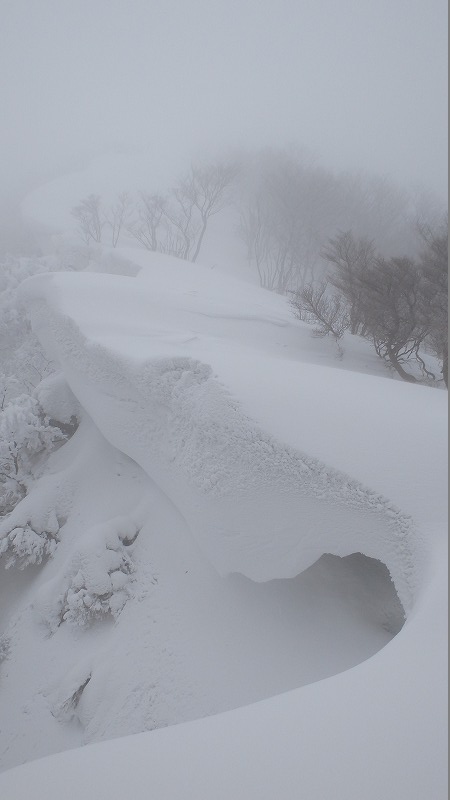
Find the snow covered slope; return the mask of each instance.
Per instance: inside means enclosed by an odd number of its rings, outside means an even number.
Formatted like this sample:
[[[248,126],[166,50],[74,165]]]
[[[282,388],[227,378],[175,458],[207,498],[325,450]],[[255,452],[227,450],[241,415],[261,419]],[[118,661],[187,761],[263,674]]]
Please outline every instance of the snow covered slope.
[[[446,393],[379,377],[367,351],[348,339],[349,357],[337,362],[332,344],[311,340],[308,328],[294,321],[286,301],[214,270],[131,249],[120,254],[141,268],[137,276],[70,274],[38,276],[25,283],[22,293],[35,329],[88,416],[77,436],[86,447],[90,436],[121,462],[111,516],[126,513],[140,532],[131,552],[134,562],[147,564],[138,581],[144,596],[126,604],[113,630],[104,625],[95,638],[96,660],[85,632],[77,644],[84,653],[63,686],[47,692],[56,716],[78,692],[76,717],[91,739],[123,734],[119,721],[132,718],[136,731],[235,707],[226,714],[56,756],[3,774],[0,785],[6,797],[19,798],[31,784],[36,797],[132,797],[259,798],[442,798],[445,790],[445,551]],[[388,566],[408,619],[402,629],[387,618],[395,605],[392,598],[381,604],[378,619],[369,621],[386,583],[357,552]],[[199,671],[194,652],[205,634],[218,640],[211,662]],[[121,659],[111,668],[115,646],[122,647],[128,626],[128,652],[141,655],[141,663]],[[83,516],[91,525],[112,496],[110,489]],[[64,624],[50,641],[67,641],[69,662],[77,652]],[[168,664],[174,684],[163,703],[158,693]],[[219,688],[239,654],[240,668],[226,693]],[[59,546],[71,564],[70,529]],[[238,706],[287,689],[295,690],[244,708]],[[136,635],[148,643],[148,662],[133,642]],[[156,644],[147,638],[149,608],[154,618]],[[161,613],[176,597],[177,614]],[[52,593],[43,587],[36,611]],[[269,619],[262,637],[251,631]],[[184,714],[169,713],[177,704],[177,692]],[[298,656],[311,652],[311,669]],[[363,601],[371,580],[375,593]],[[163,574],[164,591],[153,590]],[[175,645],[168,657],[166,635]],[[296,603],[301,622],[295,630]],[[144,713],[130,713],[130,702]],[[111,476],[98,484],[111,487]]]
[[[272,361],[265,350],[264,365],[268,379],[261,393],[261,342],[246,335],[243,327],[256,327],[256,339],[262,326],[285,328],[287,310],[281,297],[278,303],[268,293],[173,259],[163,259],[133,279],[117,276],[70,274],[33,279],[24,288],[35,329],[54,359],[60,363],[70,387],[110,443],[135,460],[177,505],[202,549],[221,575],[236,571],[255,580],[292,577],[311,565],[326,551],[341,556],[360,551],[387,564],[405,608],[409,610],[422,566],[421,542],[411,520],[390,501],[334,469],[333,458],[323,462],[270,436],[271,417],[285,416],[279,399],[274,403],[267,382],[273,382]],[[269,412],[264,431],[239,406],[241,384],[253,387],[246,404],[250,409],[253,395],[262,396]],[[292,378],[292,361],[284,364],[286,390]],[[290,425],[295,431],[301,423],[291,412]]]

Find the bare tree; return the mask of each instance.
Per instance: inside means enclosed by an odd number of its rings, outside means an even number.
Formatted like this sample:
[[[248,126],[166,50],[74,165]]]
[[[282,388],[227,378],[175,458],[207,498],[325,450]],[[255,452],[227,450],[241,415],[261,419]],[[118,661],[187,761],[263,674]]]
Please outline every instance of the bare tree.
[[[197,218],[195,200],[193,193],[186,191],[183,182],[172,190],[170,201],[165,205],[164,212],[168,229],[168,239],[169,247],[168,251],[180,258],[194,261],[192,254],[196,248],[196,244],[201,228],[200,222]]]
[[[200,165],[193,165],[188,176],[184,179],[174,191],[175,196],[183,211],[185,206],[191,211],[191,205],[198,213],[200,220],[200,224],[196,238],[195,248],[192,257],[194,263],[199,255],[209,219],[224,209],[230,203],[229,189],[238,174],[238,165],[234,162],[217,162],[212,164]]]
[[[118,196],[116,201],[105,213],[105,218],[106,222],[111,229],[111,234],[112,246],[116,248],[122,229],[128,225],[131,211],[131,201],[128,192],[121,192]]]
[[[442,362],[442,373],[445,384],[448,388],[448,218],[434,228],[429,225],[422,225],[419,230],[425,246],[420,259],[420,265],[424,278],[423,301],[423,316],[429,320],[429,333],[428,342],[436,355]]]
[[[304,287],[322,267],[320,260],[320,249],[325,236],[324,231],[335,228],[335,179],[333,175],[320,168],[308,163],[304,163],[290,153],[272,153],[267,153],[250,168],[250,174],[247,178],[248,186],[241,203],[241,222],[239,232],[246,245],[249,262],[255,264],[262,286],[282,293]]]
[[[141,193],[140,198],[136,206],[136,216],[128,222],[127,231],[148,250],[174,255],[183,259],[189,259],[196,240],[199,224],[194,218],[193,205],[183,196],[175,197],[176,202],[162,195]]]
[[[330,282],[347,301],[350,326],[350,333],[365,335],[365,330],[363,302],[363,290],[361,284],[362,275],[366,274],[376,255],[374,243],[364,238],[355,239],[351,231],[345,231],[330,239],[322,252],[322,257],[335,266],[329,277]]]
[[[240,233],[247,246],[248,261],[255,264],[259,277],[260,285],[264,288],[284,294],[293,283],[297,269],[297,262],[289,245],[289,240],[279,234],[279,226],[270,209],[261,201],[257,200],[253,206],[241,211]]]
[[[416,383],[417,377],[407,370],[407,365],[416,362],[426,380],[436,380],[435,375],[427,366],[425,358],[426,345],[431,344],[444,363],[443,372],[446,381],[447,291],[447,238],[432,236],[421,264],[408,257],[386,259],[377,253],[372,243],[365,239],[355,239],[349,230],[329,240],[323,256],[334,266],[329,281],[335,290],[334,295],[325,282],[307,286],[295,295],[293,303],[297,316],[315,326],[315,334],[321,336],[331,334],[338,340],[346,329],[371,341],[378,356],[391,366],[403,380]]]
[[[411,203],[408,195],[386,179],[351,173],[336,173],[319,166],[311,159],[293,152],[268,151],[250,161],[241,181],[242,187],[240,234],[246,245],[249,262],[257,268],[261,284],[277,291],[296,290],[315,280],[320,280],[326,272],[322,249],[324,242],[351,228],[357,237],[366,237],[383,254],[418,256],[417,238],[411,223]]]
[[[416,382],[416,378],[404,369],[404,363],[413,359],[418,362],[426,376],[433,379],[434,375],[428,371],[419,352],[430,331],[430,320],[422,314],[423,277],[416,263],[408,258],[400,258],[386,259],[378,257],[369,268],[358,280],[361,291],[360,299],[366,337],[371,339],[378,355],[389,363],[405,381]]]
[[[73,208],[71,212],[78,223],[78,230],[83,240],[88,245],[91,240],[96,243],[100,243],[102,239],[102,232],[106,223],[101,206],[101,199],[99,195],[91,194],[81,201],[79,205]]]
[[[337,343],[349,326],[349,317],[345,303],[342,298],[335,294],[327,294],[328,285],[326,280],[322,280],[318,285],[310,284],[295,293],[291,301],[295,314],[299,319],[315,326],[313,330],[314,335],[321,338],[331,334]]]
[[[128,232],[148,250],[157,251],[164,251],[161,236],[164,225],[166,200],[163,196],[156,194],[150,195],[142,192],[138,201],[135,207],[135,217],[129,221],[127,228]]]
[[[360,335],[372,341],[378,355],[389,363],[403,379],[413,382],[417,379],[404,369],[405,362],[416,360],[424,375],[434,380],[434,374],[428,370],[420,353],[432,329],[432,316],[426,309],[427,289],[423,271],[415,261],[407,257],[386,259],[377,254],[373,242],[363,238],[356,239],[350,231],[345,231],[329,241],[323,252],[323,257],[335,267],[330,275],[330,282],[336,289],[347,305],[351,333]]]
[[[228,190],[237,172],[237,166],[233,164],[216,163],[210,165],[192,166],[189,174],[179,181],[173,189],[166,195],[142,193],[136,209],[137,215],[127,226],[128,231],[147,249],[171,254],[183,259],[195,262],[199,254],[210,218],[221,211],[230,201]]]

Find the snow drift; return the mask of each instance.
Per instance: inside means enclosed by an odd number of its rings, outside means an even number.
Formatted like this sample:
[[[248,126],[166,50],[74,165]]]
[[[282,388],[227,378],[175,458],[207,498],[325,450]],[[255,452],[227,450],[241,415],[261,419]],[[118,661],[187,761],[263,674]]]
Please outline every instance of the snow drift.
[[[358,551],[387,564],[405,609],[410,610],[421,567],[420,542],[410,518],[378,493],[307,454],[279,442],[253,422],[240,408],[238,399],[214,375],[214,323],[228,317],[225,302],[217,310],[217,301],[204,291],[203,302],[177,304],[175,321],[172,294],[171,306],[159,286],[154,287],[148,272],[144,281],[114,276],[73,274],[39,277],[27,282],[23,290],[34,327],[54,359],[60,363],[70,387],[110,443],[135,460],[179,508],[204,552],[221,575],[237,571],[257,581],[296,576],[325,553],[345,556]],[[180,266],[165,263],[172,286]],[[249,348],[247,381],[253,383],[252,352]],[[241,315],[242,298],[233,311],[233,320],[247,319]],[[171,322],[169,330],[161,330],[159,319]],[[231,342],[228,359],[232,360],[236,343]],[[209,325],[205,334],[204,318],[207,313]]]
[[[60,369],[83,411],[81,428],[53,461],[63,511],[74,486],[85,483],[57,549],[58,572],[49,574],[22,617],[41,616],[55,633],[45,647],[54,654],[65,644],[67,653],[50,675],[35,704],[52,708],[52,724],[44,727],[55,750],[63,719],[83,724],[86,741],[123,734],[124,719],[133,719],[126,732],[169,726],[164,730],[67,753],[4,773],[0,780],[5,796],[18,800],[31,784],[36,797],[148,797],[245,798],[396,798],[444,797],[445,595],[445,393],[380,377],[368,351],[350,340],[351,364],[335,360],[332,343],[311,341],[307,327],[293,320],[285,300],[206,268],[139,251],[123,251],[120,257],[136,265],[137,277],[102,274],[39,275],[23,284],[22,296],[38,336]],[[341,626],[351,592],[375,578],[360,553],[387,565],[408,619],[402,630],[385,619],[367,648],[362,627]],[[64,625],[80,618],[84,597],[93,598],[92,613],[119,614],[118,624],[72,640]],[[319,635],[318,619],[324,634],[340,653],[322,658],[333,670],[300,667],[294,660],[301,649],[306,657]],[[302,604],[318,604],[295,649],[283,651],[294,630],[287,621]],[[193,649],[201,638],[215,637],[217,650],[193,680]],[[267,660],[267,671],[252,664],[247,675],[236,654],[248,648]],[[317,583],[339,584],[328,597],[340,610],[321,604]],[[166,605],[176,596],[178,607],[170,622],[176,634],[168,646]],[[266,648],[253,631],[271,614]],[[236,710],[179,726],[170,724],[228,708]],[[310,684],[245,708],[235,707],[302,684]],[[220,684],[235,671],[234,688],[224,700]],[[88,522],[85,536],[69,541],[79,523]],[[39,654],[44,648],[34,632],[19,648],[34,642]],[[74,728],[66,728],[66,748],[77,743]],[[332,556],[347,556],[338,578]],[[140,592],[127,604],[136,571]],[[377,572],[376,590],[385,591],[384,576]],[[161,703],[157,687],[172,685]],[[109,510],[109,523],[103,526],[105,504]],[[110,604],[112,583],[119,594]]]

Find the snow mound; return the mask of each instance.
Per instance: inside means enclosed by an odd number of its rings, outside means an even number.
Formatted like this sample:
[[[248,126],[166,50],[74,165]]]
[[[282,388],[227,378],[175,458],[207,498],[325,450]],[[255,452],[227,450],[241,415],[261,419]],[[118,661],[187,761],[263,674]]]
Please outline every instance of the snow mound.
[[[218,305],[217,288],[209,304],[210,277],[206,276],[202,298],[187,296],[186,308],[180,307],[181,291],[168,268],[167,286],[153,286],[150,273],[143,280],[102,275],[65,275],[37,277],[26,283],[23,292],[37,333],[59,363],[72,390],[107,439],[120,450],[133,458],[173,501],[187,521],[196,540],[221,575],[237,571],[257,581],[294,576],[309,567],[325,552],[343,556],[359,551],[388,565],[404,608],[409,610],[417,583],[420,544],[410,519],[384,497],[312,457],[278,442],[243,413],[238,402],[216,378],[211,365],[185,353],[191,340],[195,344],[202,334],[179,336],[189,314],[192,326],[202,325],[206,308],[217,326],[218,310],[230,305],[232,290]],[[159,302],[157,318],[142,309],[142,298],[150,304],[154,288]],[[165,310],[164,300],[173,329],[161,331],[158,322]],[[232,318],[239,318],[242,300],[239,296]],[[182,324],[174,324],[173,305]],[[207,326],[202,338],[212,338]],[[219,289],[228,279],[221,275]],[[81,299],[88,293],[89,306]],[[196,268],[196,279],[203,269]]]
[[[21,292],[36,331],[48,354],[58,362],[81,411],[82,424],[71,440],[52,457],[52,474],[41,477],[41,498],[30,495],[18,505],[12,520],[17,527],[52,502],[58,516],[73,507],[54,554],[37,579],[39,591],[11,622],[1,646],[7,687],[15,687],[16,664],[29,691],[29,752],[40,755],[75,744],[155,728],[148,734],[84,748],[6,772],[0,779],[4,796],[20,799],[32,785],[38,798],[145,797],[248,798],[402,798],[445,797],[445,601],[445,393],[384,379],[362,346],[338,363],[330,343],[313,341],[304,325],[293,320],[285,300],[211,270],[140,251],[122,251],[128,275],[88,274],[42,275],[27,281]],[[24,663],[31,643],[49,672],[41,683]],[[7,764],[19,763],[23,733],[19,726],[4,750]],[[387,591],[386,563],[407,615],[405,626],[397,599]],[[27,621],[32,614],[47,624],[46,642]],[[59,399],[67,418],[73,405],[63,391]],[[2,701],[7,710],[16,706],[17,689]],[[82,473],[85,488],[72,495]],[[88,519],[84,537],[78,529]]]
[[[82,627],[101,616],[107,614],[117,617],[124,608],[130,593],[130,586],[135,568],[133,561],[127,550],[137,537],[138,529],[133,521],[124,517],[118,517],[105,523],[95,526],[78,539],[76,551],[71,555],[61,573],[41,587],[35,606],[38,615],[48,625],[52,634],[65,621]]]

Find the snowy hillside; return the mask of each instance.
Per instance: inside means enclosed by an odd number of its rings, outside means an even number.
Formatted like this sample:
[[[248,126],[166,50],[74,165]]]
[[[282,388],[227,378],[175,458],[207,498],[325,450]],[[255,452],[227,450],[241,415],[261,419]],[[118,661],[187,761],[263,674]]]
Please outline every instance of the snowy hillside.
[[[82,199],[92,194],[99,196],[106,209],[125,191],[134,205],[142,192],[165,192],[184,172],[189,159],[186,153],[174,155],[163,161],[153,153],[144,150],[136,154],[111,153],[88,160],[82,167],[67,174],[63,174],[36,188],[23,199],[21,209],[24,220],[31,226],[38,240],[42,241],[44,250],[52,249],[62,259],[67,259],[67,251],[80,251],[81,242],[76,220],[71,212]],[[232,272],[252,283],[257,283],[257,272],[249,267],[246,257],[244,243],[235,235],[240,216],[236,208],[224,208],[220,214],[211,218],[202,248],[201,262]],[[126,243],[135,247],[136,242],[124,227],[120,236],[121,250]],[[103,235],[103,243],[111,244],[111,232],[106,225]],[[100,250],[96,254],[96,260],[102,258]]]
[[[341,359],[332,341],[312,339],[307,325],[295,320],[287,300],[213,268],[131,248],[120,248],[119,259],[107,252],[90,271],[36,275],[21,286],[22,301],[48,356],[57,363],[61,376],[41,385],[41,402],[50,417],[65,423],[78,416],[78,431],[52,455],[31,492],[0,525],[3,550],[13,564],[0,582],[4,660],[0,668],[1,763],[0,792],[6,798],[148,798],[323,798],[415,800],[445,797],[446,591],[446,392],[391,380],[364,341],[347,335]],[[49,758],[8,769],[45,755]]]

